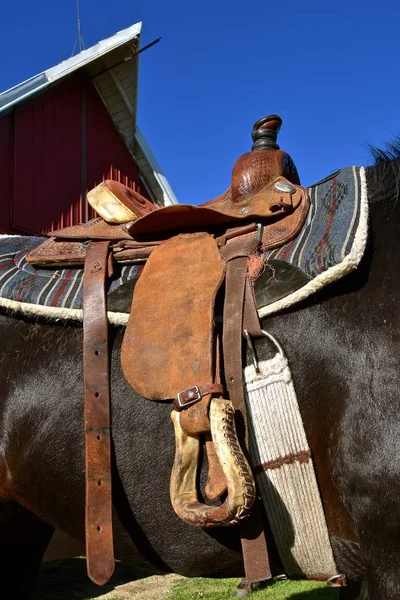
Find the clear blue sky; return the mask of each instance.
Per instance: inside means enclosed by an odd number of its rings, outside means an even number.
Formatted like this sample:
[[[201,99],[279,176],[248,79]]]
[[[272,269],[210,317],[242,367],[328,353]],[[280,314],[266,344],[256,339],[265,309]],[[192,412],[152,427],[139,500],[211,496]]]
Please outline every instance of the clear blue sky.
[[[253,122],[265,114],[279,113],[284,121],[280,139],[281,147],[293,156],[304,184],[310,184],[336,168],[349,164],[365,164],[370,160],[366,146],[370,143],[380,145],[400,133],[400,111],[399,107],[400,5],[399,1],[337,0],[334,4],[323,0],[272,2],[265,0],[188,0],[137,0],[81,0],[82,29],[86,48],[137,21],[143,20],[142,46],[161,35],[163,41],[141,55],[139,98],[139,124],[172,186],[180,202],[199,202],[221,193],[228,185],[233,161],[250,147],[250,132]],[[76,0],[20,0],[2,4],[2,17],[0,89],[4,90],[70,56],[76,37]]]

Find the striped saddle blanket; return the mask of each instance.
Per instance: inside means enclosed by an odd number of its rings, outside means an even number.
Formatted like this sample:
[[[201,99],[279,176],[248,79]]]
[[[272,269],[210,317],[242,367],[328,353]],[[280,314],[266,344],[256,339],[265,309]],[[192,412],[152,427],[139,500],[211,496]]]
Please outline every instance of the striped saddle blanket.
[[[277,290],[268,297],[261,294],[258,303],[260,317],[280,311],[306,298],[326,285],[344,276],[358,265],[363,255],[367,237],[368,205],[364,168],[346,167],[308,188],[311,204],[305,224],[296,238],[279,248],[264,253],[265,273],[261,279],[262,285],[272,283]],[[58,319],[82,320],[82,292],[83,270],[79,268],[51,269],[36,268],[26,262],[26,255],[45,240],[41,237],[0,236],[0,306],[15,311]],[[113,277],[109,282],[108,297],[108,314],[110,323],[124,325],[128,319],[133,288],[143,269],[143,265],[116,265]],[[297,272],[296,285],[288,288],[284,275],[280,276],[278,267],[283,265]]]

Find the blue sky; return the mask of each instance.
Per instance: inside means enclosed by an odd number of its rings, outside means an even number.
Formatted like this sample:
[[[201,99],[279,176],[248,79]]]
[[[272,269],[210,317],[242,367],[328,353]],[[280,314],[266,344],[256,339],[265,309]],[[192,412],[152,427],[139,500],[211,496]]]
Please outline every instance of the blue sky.
[[[366,164],[369,160],[367,144],[381,145],[400,133],[399,99],[400,3],[393,1],[337,1],[333,4],[314,0],[301,2],[290,0],[280,3],[263,0],[203,0],[199,2],[150,0],[131,2],[124,0],[81,0],[82,29],[86,48],[137,21],[143,20],[142,46],[161,35],[163,41],[141,55],[139,98],[139,124],[172,186],[180,202],[201,202],[222,192],[229,184],[230,172],[235,159],[250,148],[250,134],[252,123],[265,114],[279,113],[285,121],[279,138],[281,147],[293,156],[304,185],[312,183],[338,167],[350,164]],[[76,0],[20,2],[2,4],[2,18],[0,89],[4,90],[70,56],[76,39]]]

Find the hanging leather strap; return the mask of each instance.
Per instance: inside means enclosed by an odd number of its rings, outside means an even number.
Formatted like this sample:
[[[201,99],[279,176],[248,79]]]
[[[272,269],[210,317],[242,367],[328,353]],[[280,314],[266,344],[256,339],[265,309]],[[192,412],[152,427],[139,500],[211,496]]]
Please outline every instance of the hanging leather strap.
[[[246,449],[248,445],[248,433],[244,392],[242,355],[243,349],[243,336],[244,320],[249,329],[253,332],[259,328],[259,323],[255,307],[250,304],[254,299],[247,279],[248,263],[250,256],[256,252],[258,245],[257,240],[253,238],[233,240],[221,249],[221,253],[227,263],[226,272],[226,286],[223,319],[223,348],[225,379],[230,398],[234,405],[236,411],[240,411],[245,429],[244,434]],[[256,501],[250,516],[240,524],[241,539],[246,579],[250,582],[264,581],[271,578],[271,574],[267,546],[259,509]]]
[[[246,325],[254,334],[255,322],[259,322],[255,306],[250,305],[254,298],[251,292],[247,277],[249,259],[257,250],[259,243],[255,238],[247,238],[243,239],[237,238],[230,242],[220,250],[221,254],[226,262],[225,296],[223,316],[223,351],[225,379],[230,398],[234,405],[236,410],[240,411],[244,420],[246,413],[243,376],[243,338],[244,320],[246,320]],[[244,438],[248,446],[248,432],[246,427]],[[246,298],[248,303],[245,311],[245,302]]]
[[[97,585],[104,585],[110,578],[114,570],[112,519],[111,475],[110,410],[110,386],[108,340],[108,328],[105,285],[107,274],[107,263],[110,241],[90,243],[85,262],[83,285],[83,339],[84,399],[85,461],[86,472],[85,483],[85,525],[87,568],[88,575]]]

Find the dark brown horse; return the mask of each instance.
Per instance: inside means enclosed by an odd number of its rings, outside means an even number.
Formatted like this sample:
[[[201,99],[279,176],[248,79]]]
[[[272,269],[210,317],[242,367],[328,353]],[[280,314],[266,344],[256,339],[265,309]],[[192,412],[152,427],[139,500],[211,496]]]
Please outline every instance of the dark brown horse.
[[[400,162],[380,154],[378,164],[367,169],[370,204],[370,227],[367,251],[357,271],[289,311],[269,318],[263,324],[281,342],[289,359],[309,441],[313,454],[338,570],[346,574],[351,585],[341,591],[341,598],[358,598],[359,581],[366,578],[370,600],[393,600],[400,597],[400,582],[397,575],[400,558],[400,442],[399,380],[400,320],[398,308],[400,293],[400,217],[399,188]],[[84,461],[82,417],[82,329],[76,325],[30,320],[4,311],[0,316],[0,582],[4,594],[11,598],[27,598],[35,580],[41,560],[55,527],[81,540],[84,536]],[[112,418],[115,531],[116,558],[137,563],[147,561],[162,569],[190,576],[242,574],[239,534],[235,528],[204,530],[191,527],[180,521],[170,507],[168,492],[174,448],[169,405],[146,402],[134,393],[124,379],[120,365],[121,329],[112,329]]]

